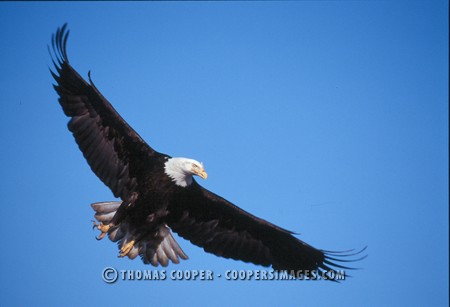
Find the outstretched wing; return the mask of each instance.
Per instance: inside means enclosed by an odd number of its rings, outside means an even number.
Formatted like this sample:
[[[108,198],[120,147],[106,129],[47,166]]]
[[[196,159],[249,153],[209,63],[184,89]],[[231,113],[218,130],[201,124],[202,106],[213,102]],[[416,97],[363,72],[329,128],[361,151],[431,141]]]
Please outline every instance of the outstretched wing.
[[[62,28],[58,28],[56,34],[52,36],[52,45],[54,57],[52,57],[56,72],[50,71],[57,83],[54,87],[60,97],[59,101],[66,115],[71,118],[68,124],[68,128],[72,132],[79,147],[92,170],[111,190],[115,196],[126,200],[136,187],[139,181],[139,170],[146,166],[145,163],[150,163],[150,156],[160,155],[146,144],[142,138],[130,127],[98,90],[89,78],[90,83],[86,82],[72,67],[69,62],[66,50],[66,45],[69,33],[65,24]]]
[[[168,225],[181,236],[198,246],[203,247],[205,251],[219,256],[266,266],[271,266],[276,270],[282,270],[299,272],[301,270],[328,270],[338,268],[349,268],[338,263],[360,260],[345,257],[357,255],[363,251],[355,253],[343,252],[329,252],[317,249],[294,237],[293,233],[252,215],[219,196],[203,188],[194,181],[188,192],[174,202],[169,209],[169,216]]]

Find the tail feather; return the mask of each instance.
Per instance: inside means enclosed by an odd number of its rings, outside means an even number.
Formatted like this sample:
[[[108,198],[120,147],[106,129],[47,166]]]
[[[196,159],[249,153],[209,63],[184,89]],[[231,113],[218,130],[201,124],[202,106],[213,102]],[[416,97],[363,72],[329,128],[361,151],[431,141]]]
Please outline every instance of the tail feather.
[[[128,224],[126,223],[121,223],[120,225],[115,227],[108,235],[110,239],[112,242],[116,242],[120,240],[125,236],[128,231]]]
[[[122,202],[120,201],[110,201],[108,202],[100,202],[91,204],[91,207],[98,213],[107,213],[116,212],[117,210],[120,206]]]
[[[170,260],[177,265],[180,261],[179,258],[187,261],[188,257],[181,248],[178,244],[173,237],[171,232],[168,226],[160,227],[159,233],[159,237],[163,238],[156,250],[153,254],[151,258],[149,259],[152,265],[157,266],[159,262],[164,267],[168,265],[168,261]],[[144,255],[148,258],[148,253]]]
[[[155,266],[161,265],[166,267],[170,261],[176,264],[180,263],[180,258],[186,260],[188,257],[181,248],[174,238],[168,226],[163,224],[156,232],[143,233],[132,225],[125,219],[121,224],[111,227],[108,233],[109,239],[113,242],[118,242],[119,249],[124,245],[133,240],[136,242],[133,247],[127,255],[128,258],[133,259],[140,255],[143,262]],[[96,220],[104,224],[109,224],[122,203],[118,201],[111,201],[109,202],[100,202],[90,205],[96,213],[94,216]]]
[[[100,202],[92,204],[91,206],[96,212],[95,216],[94,214],[95,219],[104,224],[109,224],[114,216],[117,210],[120,206],[122,202],[116,201],[112,201],[110,202]]]
[[[136,246],[134,246],[130,252],[129,252],[127,256],[132,260],[136,258],[139,254],[139,252],[140,248]]]

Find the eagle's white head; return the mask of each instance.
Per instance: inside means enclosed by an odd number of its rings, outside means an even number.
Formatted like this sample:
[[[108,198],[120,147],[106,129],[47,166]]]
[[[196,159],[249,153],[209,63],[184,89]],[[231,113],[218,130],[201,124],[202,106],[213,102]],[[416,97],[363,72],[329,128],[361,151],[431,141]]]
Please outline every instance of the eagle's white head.
[[[204,179],[206,179],[208,175],[206,173],[202,163],[192,159],[177,157],[179,158],[171,158],[166,161],[165,166],[165,173],[179,186],[184,187],[189,186],[192,182],[192,178],[194,174]]]

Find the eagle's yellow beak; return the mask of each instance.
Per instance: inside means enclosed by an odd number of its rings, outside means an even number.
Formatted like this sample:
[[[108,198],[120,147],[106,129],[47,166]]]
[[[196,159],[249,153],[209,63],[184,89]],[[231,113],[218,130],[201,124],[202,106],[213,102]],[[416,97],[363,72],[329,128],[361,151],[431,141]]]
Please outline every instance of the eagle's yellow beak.
[[[208,175],[204,169],[199,170],[197,173],[196,171],[196,175],[197,175],[203,179],[207,179]]]
[[[207,179],[208,176],[204,169],[203,165],[200,163],[195,163],[197,164],[192,164],[191,173],[200,177],[203,179]]]

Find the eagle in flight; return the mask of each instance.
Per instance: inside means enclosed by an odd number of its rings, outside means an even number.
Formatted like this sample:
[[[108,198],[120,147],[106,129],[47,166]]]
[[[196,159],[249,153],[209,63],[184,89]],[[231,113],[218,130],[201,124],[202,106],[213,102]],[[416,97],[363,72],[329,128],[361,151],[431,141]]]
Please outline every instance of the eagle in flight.
[[[365,257],[355,258],[361,251],[331,252],[317,249],[295,237],[291,232],[246,212],[225,199],[207,190],[197,183],[194,177],[208,178],[203,164],[193,159],[174,157],[158,152],[148,145],[118,113],[92,82],[89,72],[89,82],[85,81],[69,63],[66,48],[69,32],[65,23],[52,37],[53,61],[56,70],[51,72],[57,84],[53,86],[59,96],[59,102],[66,116],[70,118],[68,126],[91,169],[120,201],[99,202],[92,204],[97,222],[93,225],[101,231],[98,240],[108,236],[111,241],[118,242],[119,256],[133,259],[138,256],[147,264],[167,266],[170,261],[177,264],[182,259],[188,258],[172,235],[172,231],[208,252],[218,256],[271,267],[275,270],[292,272],[315,270],[322,272],[337,268],[349,268],[341,263],[361,260]]]

